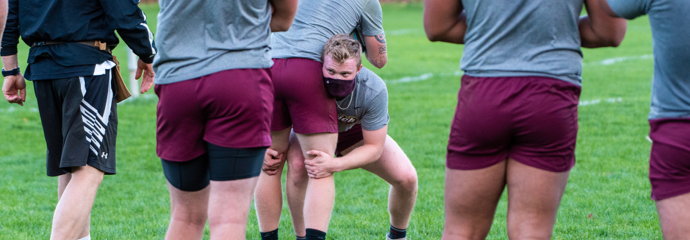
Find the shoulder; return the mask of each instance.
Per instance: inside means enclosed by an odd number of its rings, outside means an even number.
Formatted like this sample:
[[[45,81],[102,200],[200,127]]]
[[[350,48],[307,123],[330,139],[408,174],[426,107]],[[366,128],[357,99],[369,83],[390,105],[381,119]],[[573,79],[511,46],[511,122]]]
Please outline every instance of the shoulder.
[[[357,76],[357,83],[360,89],[363,93],[362,97],[365,105],[371,107],[371,102],[387,101],[387,90],[385,82],[374,72],[366,68],[363,68]],[[378,97],[382,95],[386,96]],[[385,98],[382,100],[381,98]]]
[[[365,87],[372,91],[376,92],[387,91],[385,82],[384,82],[382,78],[380,77],[375,73],[369,69],[365,67],[363,67],[361,71],[356,75],[358,83],[361,87]]]

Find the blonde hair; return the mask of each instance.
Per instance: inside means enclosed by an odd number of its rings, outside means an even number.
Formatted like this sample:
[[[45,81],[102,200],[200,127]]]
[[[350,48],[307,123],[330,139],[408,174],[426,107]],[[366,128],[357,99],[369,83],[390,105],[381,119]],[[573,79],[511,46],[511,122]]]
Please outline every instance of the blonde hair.
[[[357,66],[361,65],[362,59],[362,48],[359,42],[353,38],[348,35],[344,34],[337,34],[330,38],[325,44],[323,50],[322,61],[325,56],[330,56],[334,60],[340,63],[340,64],[344,63],[347,59],[354,58],[357,60]]]

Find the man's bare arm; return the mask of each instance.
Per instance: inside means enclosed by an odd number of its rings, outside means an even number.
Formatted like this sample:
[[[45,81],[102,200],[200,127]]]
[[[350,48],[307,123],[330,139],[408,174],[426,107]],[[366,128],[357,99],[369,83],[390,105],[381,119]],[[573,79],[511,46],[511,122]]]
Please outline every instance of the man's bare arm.
[[[377,161],[381,156],[387,136],[387,125],[380,129],[372,131],[362,130],[364,145],[357,147],[342,157],[336,159],[338,166],[337,171],[342,171],[360,168],[370,163]]]
[[[8,1],[6,0],[0,0],[0,39],[2,39],[2,35],[4,31],[7,18],[8,10]]]
[[[427,36],[430,41],[439,41],[460,44],[464,44],[464,37],[467,29],[466,16],[463,10],[462,4],[460,0],[424,0],[424,28]]]
[[[271,32],[276,32],[287,31],[290,27],[293,21],[296,14],[298,4],[298,0],[269,0],[273,10],[270,24]]]
[[[16,103],[22,106],[26,99],[26,86],[25,81],[21,73],[15,75],[11,75],[4,78],[2,89],[3,94],[6,99],[9,103]],[[2,56],[3,68],[7,70],[11,70],[18,67],[18,63],[17,54],[7,56]]]
[[[387,48],[385,36],[384,34],[380,34],[373,36],[364,36],[365,43],[367,48],[366,57],[369,62],[376,67],[380,68],[384,67],[387,62]]]
[[[586,0],[585,5],[588,15],[581,17],[578,22],[581,39],[581,43],[582,47],[590,48],[605,47],[616,47],[620,45],[625,35],[627,27],[627,20],[613,17],[612,18],[611,14],[615,15],[606,1],[607,0]]]

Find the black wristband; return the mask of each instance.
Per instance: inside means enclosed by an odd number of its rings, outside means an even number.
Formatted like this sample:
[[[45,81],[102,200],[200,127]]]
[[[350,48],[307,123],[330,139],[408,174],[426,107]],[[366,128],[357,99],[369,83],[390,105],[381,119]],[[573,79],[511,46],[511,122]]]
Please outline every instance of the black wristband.
[[[2,73],[3,77],[12,76],[12,75],[16,75],[20,74],[20,69],[18,66],[17,68],[7,71],[4,69],[2,69]]]

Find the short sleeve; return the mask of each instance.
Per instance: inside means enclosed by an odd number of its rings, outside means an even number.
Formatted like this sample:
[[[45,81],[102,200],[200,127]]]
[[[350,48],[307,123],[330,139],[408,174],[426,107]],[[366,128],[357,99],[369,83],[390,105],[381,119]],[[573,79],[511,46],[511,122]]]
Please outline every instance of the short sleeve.
[[[361,125],[364,130],[371,131],[377,130],[382,128],[388,124],[390,118],[388,114],[388,98],[387,91],[383,90],[367,104],[367,108],[361,120]]]
[[[373,36],[377,35],[384,34],[383,25],[382,26],[383,16],[381,6],[378,0],[369,0],[364,7],[364,11],[362,15],[360,23],[362,34],[366,36]]]
[[[628,19],[633,19],[640,16],[647,14],[650,10],[653,0],[607,0],[608,3],[612,10],[619,16]]]

